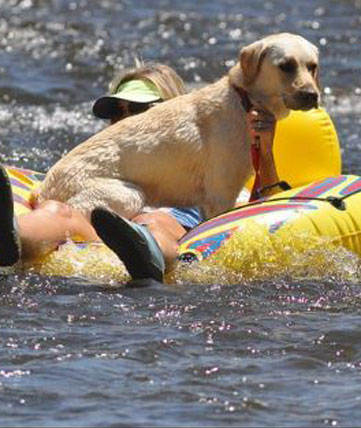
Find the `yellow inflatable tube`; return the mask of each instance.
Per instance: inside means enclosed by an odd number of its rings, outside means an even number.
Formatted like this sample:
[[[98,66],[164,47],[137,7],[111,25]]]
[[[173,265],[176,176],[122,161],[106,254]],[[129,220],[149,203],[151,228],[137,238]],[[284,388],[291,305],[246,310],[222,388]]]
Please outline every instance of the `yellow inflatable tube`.
[[[226,269],[248,279],[271,277],[281,274],[300,275],[312,272],[314,275],[330,277],[341,274],[343,279],[351,279],[353,275],[357,275],[361,253],[361,178],[357,176],[340,175],[315,182],[305,186],[280,193],[267,200],[252,203],[225,213],[198,226],[184,236],[180,243],[179,250],[180,258],[185,260],[196,259],[206,264]],[[194,282],[198,279],[194,277],[187,279]]]
[[[288,235],[295,239],[301,237],[313,242],[315,236],[322,238],[323,242],[331,242],[336,245],[342,246],[361,256],[361,178],[353,175],[339,175],[314,182],[308,185],[276,194],[270,198],[245,205],[230,211],[201,224],[184,236],[180,242],[179,251],[180,255],[193,255],[199,260],[204,260],[214,255],[221,249],[225,249],[228,241],[234,234],[238,234],[245,243],[253,250],[259,246],[255,241],[259,240],[259,234],[256,230],[261,230],[266,239],[272,239],[277,236],[282,238],[278,242],[286,242]]]
[[[327,112],[323,108],[306,112],[292,112],[288,118],[277,123],[274,151],[277,168],[281,180],[285,180],[292,186],[299,186],[315,180],[321,180],[327,177],[340,175],[341,169],[341,159],[339,143],[334,126]],[[78,243],[71,241],[63,245],[56,251],[35,263],[32,268],[41,273],[52,275],[80,275],[86,277],[117,280],[125,275],[123,267],[115,255],[102,244]],[[12,183],[15,205],[15,211],[17,215],[25,214],[31,210],[30,199],[30,192],[39,185],[44,177],[42,173],[11,167],[7,168]],[[185,240],[180,247],[180,254],[185,250]],[[317,226],[322,234],[322,226]]]

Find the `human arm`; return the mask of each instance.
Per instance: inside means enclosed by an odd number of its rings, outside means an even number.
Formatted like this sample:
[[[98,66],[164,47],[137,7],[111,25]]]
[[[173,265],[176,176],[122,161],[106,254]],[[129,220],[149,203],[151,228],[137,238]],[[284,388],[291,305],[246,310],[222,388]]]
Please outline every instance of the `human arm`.
[[[278,192],[280,190],[278,186],[270,187],[279,182],[273,151],[273,145],[275,133],[276,121],[273,115],[267,112],[253,109],[247,114],[247,122],[253,143],[258,144],[259,162],[259,189],[263,189],[261,196],[268,196]]]

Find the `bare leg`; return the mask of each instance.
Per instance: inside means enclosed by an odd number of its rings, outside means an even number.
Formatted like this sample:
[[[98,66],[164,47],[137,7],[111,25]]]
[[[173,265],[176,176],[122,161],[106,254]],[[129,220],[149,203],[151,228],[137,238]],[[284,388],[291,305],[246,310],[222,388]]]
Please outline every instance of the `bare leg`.
[[[164,257],[167,269],[171,267],[177,256],[178,240],[187,232],[178,222],[174,217],[166,212],[160,211],[155,211],[148,213],[143,213],[136,216],[131,220],[139,224],[146,225],[159,245]]]
[[[165,269],[165,261],[161,250],[157,242],[147,227],[136,223],[118,215],[119,214],[101,207],[96,207],[91,214],[91,223],[95,229],[98,235],[109,248],[114,251],[125,266],[132,279],[152,279],[162,282]]]
[[[41,205],[36,209],[26,214],[19,216],[14,220],[14,203],[11,185],[6,169],[0,164],[0,233],[1,241],[0,266],[7,267],[16,264],[20,257],[27,261],[31,260],[57,248],[60,243],[69,237],[77,236],[85,240],[93,240],[97,239],[97,235],[91,226],[81,214],[68,206],[62,203],[54,201],[48,201]]]
[[[27,214],[17,217],[22,247],[22,257],[26,262],[54,250],[59,246],[59,244],[68,238],[78,238],[85,241],[94,241],[99,239],[94,229],[82,214],[78,211],[63,203],[55,201],[46,201],[34,210]],[[132,219],[135,223],[146,225],[157,242],[163,254],[167,268],[173,264],[177,255],[177,241],[187,232],[173,216],[165,212],[159,211],[148,213],[143,213],[138,215]]]
[[[29,213],[17,217],[22,249],[22,258],[26,261],[32,260],[57,248],[61,242],[71,237],[77,237],[85,241],[93,241],[99,239],[91,225],[81,213],[63,203],[55,201],[46,201],[34,210]]]

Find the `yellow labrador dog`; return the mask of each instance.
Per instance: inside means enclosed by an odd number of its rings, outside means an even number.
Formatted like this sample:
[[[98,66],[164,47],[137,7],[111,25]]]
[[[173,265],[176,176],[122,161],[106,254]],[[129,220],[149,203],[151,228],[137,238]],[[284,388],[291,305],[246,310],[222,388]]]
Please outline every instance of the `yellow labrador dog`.
[[[110,209],[125,217],[130,218],[141,210],[144,205],[159,206],[200,206],[207,219],[233,207],[237,196],[252,171],[250,152],[251,141],[246,129],[245,92],[255,107],[269,111],[278,119],[286,117],[291,109],[307,110],[318,106],[320,94],[317,81],[318,67],[318,51],[315,46],[300,36],[286,33],[266,37],[240,50],[239,61],[226,76],[213,84],[160,104],[141,114],[124,120],[110,126],[73,149],[50,169],[38,194],[39,202],[50,199],[66,202],[89,217],[92,209],[98,206]]]

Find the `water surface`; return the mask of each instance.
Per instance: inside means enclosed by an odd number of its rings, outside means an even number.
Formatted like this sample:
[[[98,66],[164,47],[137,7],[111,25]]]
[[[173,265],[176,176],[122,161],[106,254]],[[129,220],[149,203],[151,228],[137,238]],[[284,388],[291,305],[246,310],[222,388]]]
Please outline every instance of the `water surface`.
[[[361,301],[359,273],[345,261],[345,270],[320,277],[303,272],[263,281],[228,283],[220,276],[203,285],[182,282],[172,285],[133,289],[110,287],[107,282],[94,282],[80,278],[47,277],[28,273],[0,277],[0,426],[41,426],[358,426],[361,418]],[[134,56],[166,63],[177,69],[190,88],[217,80],[236,60],[239,47],[272,32],[291,31],[303,35],[320,48],[323,100],[337,127],[342,148],[345,173],[361,174],[361,113],[360,54],[361,4],[358,0],[212,1],[116,0],[0,0],[0,152],[2,162],[45,171],[64,153],[106,125],[91,116],[92,101],[103,93],[116,70],[133,65]]]

